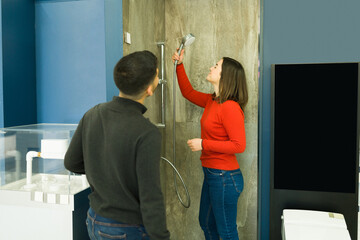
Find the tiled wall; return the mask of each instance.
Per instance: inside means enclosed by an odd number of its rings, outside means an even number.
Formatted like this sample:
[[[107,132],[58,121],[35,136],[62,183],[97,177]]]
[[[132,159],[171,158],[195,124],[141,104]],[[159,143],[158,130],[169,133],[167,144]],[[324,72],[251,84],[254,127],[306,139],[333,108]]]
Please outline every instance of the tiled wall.
[[[160,58],[160,49],[156,43],[165,40],[166,105],[166,128],[161,130],[163,137],[163,156],[172,161],[173,145],[173,93],[173,65],[171,61],[171,56],[180,43],[182,36],[191,33],[195,35],[196,39],[194,43],[186,49],[186,56],[184,61],[185,69],[194,88],[200,91],[209,93],[213,91],[212,86],[205,79],[211,67],[220,59],[225,56],[237,59],[244,65],[246,71],[249,95],[249,102],[245,111],[245,122],[247,142],[246,152],[237,155],[238,160],[245,179],[245,188],[239,199],[237,223],[240,238],[252,240],[257,238],[257,214],[258,144],[258,42],[260,5],[259,1],[245,0],[214,1],[202,0],[197,1],[187,0],[181,0],[161,1],[157,0],[139,1],[123,0],[123,29],[131,34],[132,45],[124,44],[124,55],[134,51],[147,49],[153,52]],[[168,165],[162,163],[162,181],[166,202],[168,227],[174,240],[187,239],[205,239],[198,223],[198,216],[200,195],[203,178],[200,159],[200,152],[193,153],[186,145],[186,140],[200,136],[200,120],[203,110],[184,99],[177,86],[176,97],[176,166],[186,183],[191,196],[191,206],[187,209],[182,206],[178,200],[175,192],[173,172]],[[148,111],[146,115],[153,122],[157,124],[160,120],[160,85],[154,96],[147,99],[146,104]],[[179,178],[177,182],[181,197],[186,201],[186,197]]]

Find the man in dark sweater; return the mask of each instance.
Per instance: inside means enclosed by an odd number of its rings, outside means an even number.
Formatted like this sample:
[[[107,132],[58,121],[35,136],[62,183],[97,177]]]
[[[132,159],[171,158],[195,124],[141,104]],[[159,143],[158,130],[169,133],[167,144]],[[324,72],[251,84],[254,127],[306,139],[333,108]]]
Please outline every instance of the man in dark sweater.
[[[100,104],[90,109],[81,119],[65,156],[65,167],[72,172],[86,174],[89,183],[92,191],[89,196],[90,206],[86,223],[88,227],[88,232],[91,239],[126,239],[139,239],[166,240],[170,238],[166,225],[164,202],[160,184],[159,163],[160,159],[161,137],[160,133],[156,126],[142,116],[147,109],[143,104],[146,97],[151,96],[158,84],[158,76],[157,59],[155,55],[148,51],[135,52],[124,57],[117,63],[114,69],[114,81],[120,92],[119,97],[114,97],[112,101]]]

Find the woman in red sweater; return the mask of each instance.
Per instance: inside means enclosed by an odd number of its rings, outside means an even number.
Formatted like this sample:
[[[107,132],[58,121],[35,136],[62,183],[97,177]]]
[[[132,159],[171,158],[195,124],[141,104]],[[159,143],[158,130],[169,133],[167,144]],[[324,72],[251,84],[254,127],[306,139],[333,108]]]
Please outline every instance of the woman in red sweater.
[[[243,177],[238,164],[235,154],[244,152],[246,145],[246,140],[244,122],[244,109],[248,100],[247,86],[244,68],[238,61],[227,57],[224,57],[217,62],[216,65],[210,68],[210,72],[206,78],[214,86],[214,94],[207,94],[194,90],[189,81],[182,63],[183,59],[184,49],[179,56],[176,51],[172,58],[173,61],[178,60],[177,70],[176,68],[179,86],[183,96],[191,102],[199,106],[205,108],[201,120],[201,138],[196,138],[192,139],[187,142],[192,151],[202,151],[200,159],[202,163],[204,178],[201,197],[199,219],[200,225],[204,233],[206,239],[211,239],[234,240],[238,239],[238,235],[236,221],[238,199],[243,189],[244,184]]]

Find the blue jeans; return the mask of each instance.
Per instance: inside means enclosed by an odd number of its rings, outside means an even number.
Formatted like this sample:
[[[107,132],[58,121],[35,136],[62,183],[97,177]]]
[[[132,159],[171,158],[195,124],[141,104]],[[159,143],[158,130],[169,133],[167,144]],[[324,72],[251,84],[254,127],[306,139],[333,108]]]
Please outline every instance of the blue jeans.
[[[221,237],[222,240],[239,240],[238,235],[236,222],[237,212],[237,204],[239,196],[243,189],[244,185],[243,177],[240,169],[228,171],[224,170],[212,169],[203,167],[204,175],[204,181],[201,195],[199,219],[200,225],[207,240],[217,240]]]
[[[115,239],[134,240],[148,240],[150,239],[143,225],[133,224],[126,224],[107,218],[102,217],[95,213],[91,207],[88,211],[86,222],[87,227],[89,236],[91,240],[111,240]]]

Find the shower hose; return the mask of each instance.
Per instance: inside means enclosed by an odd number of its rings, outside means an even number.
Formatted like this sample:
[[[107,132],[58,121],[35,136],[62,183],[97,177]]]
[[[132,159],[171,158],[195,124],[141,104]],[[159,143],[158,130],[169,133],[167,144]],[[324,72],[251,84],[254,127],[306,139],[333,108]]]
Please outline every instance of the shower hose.
[[[174,182],[176,191],[178,198],[181,203],[185,208],[189,208],[190,206],[190,196],[187,189],[186,185],[180,174],[174,165],[167,159],[163,157],[160,158],[162,159],[168,163],[173,169],[174,173]],[[176,180],[176,176],[175,173],[177,174],[183,185],[186,192],[187,198],[187,204],[185,204],[182,200],[178,191]]]

